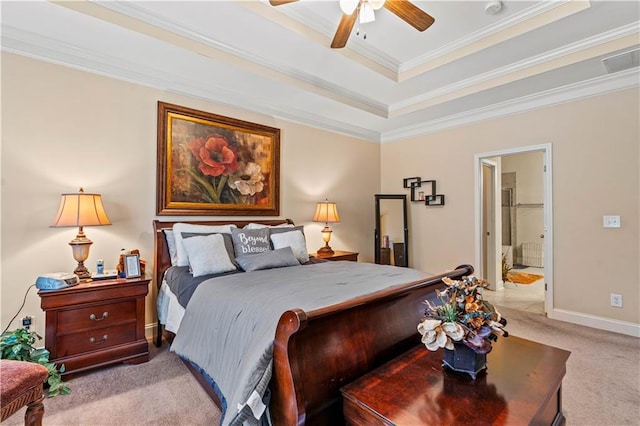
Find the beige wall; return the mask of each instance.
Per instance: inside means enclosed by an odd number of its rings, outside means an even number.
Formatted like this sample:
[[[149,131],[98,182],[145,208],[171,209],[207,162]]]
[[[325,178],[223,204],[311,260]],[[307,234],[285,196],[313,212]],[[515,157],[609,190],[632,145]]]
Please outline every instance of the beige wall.
[[[632,89],[414,138],[382,145],[381,190],[386,193],[403,193],[402,178],[412,176],[438,180],[438,192],[446,194],[446,207],[428,207],[416,202],[410,206],[411,259],[413,265],[423,270],[438,271],[464,263],[472,263],[474,258],[474,154],[552,143],[553,156],[554,296],[553,304],[556,310],[574,313],[585,318],[592,316],[638,325],[640,321],[639,306],[640,298],[639,241],[640,177],[639,90]],[[622,229],[603,229],[602,215],[621,215]],[[610,306],[609,293],[622,293],[625,302],[623,309]]]
[[[361,252],[361,260],[372,261],[374,218],[373,196],[379,189],[379,145],[249,112],[184,97],[11,54],[2,53],[2,184],[1,321],[3,330],[19,307],[28,288],[39,274],[57,271],[72,271],[75,265],[68,242],[76,236],[77,228],[48,228],[57,210],[61,192],[75,192],[81,185],[87,191],[101,193],[113,226],[85,228],[85,233],[94,242],[87,264],[94,271],[96,259],[104,257],[107,268],[113,268],[121,248],[140,248],[143,259],[149,261],[147,275],[152,271],[153,245],[151,223],[155,216],[156,180],[156,105],[159,100],[275,127],[281,128],[281,217],[288,217],[305,226],[309,251],[314,251],[324,245],[320,232],[323,225],[311,222],[316,203],[326,197],[337,202],[342,223],[332,224],[334,232],[331,242],[332,248]],[[27,314],[35,316],[36,330],[44,336],[44,318],[35,289],[31,289],[19,318]],[[146,323],[150,325],[155,321],[154,297],[147,297]],[[11,327],[19,326],[18,318]]]

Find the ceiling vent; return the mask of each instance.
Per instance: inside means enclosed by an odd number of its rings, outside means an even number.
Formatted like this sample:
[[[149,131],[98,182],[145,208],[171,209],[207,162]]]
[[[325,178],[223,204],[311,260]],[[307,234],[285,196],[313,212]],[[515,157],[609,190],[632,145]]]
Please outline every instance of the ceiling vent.
[[[613,73],[621,71],[627,69],[640,66],[640,49],[633,50],[622,53],[602,59],[602,61],[608,73]]]

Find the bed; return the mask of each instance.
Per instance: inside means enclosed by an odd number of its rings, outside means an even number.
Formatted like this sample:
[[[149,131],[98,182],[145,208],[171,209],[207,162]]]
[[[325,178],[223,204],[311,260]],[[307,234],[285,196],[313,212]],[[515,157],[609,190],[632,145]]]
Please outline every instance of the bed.
[[[425,276],[410,282],[394,283],[393,287],[383,288],[314,309],[303,310],[298,306],[309,306],[306,299],[281,311],[272,340],[272,368],[268,385],[269,392],[268,415],[274,425],[315,424],[344,424],[340,388],[419,343],[416,327],[424,311],[424,299],[435,299],[435,289],[445,287],[441,279],[446,276],[455,279],[474,273],[470,265],[463,265],[442,274]],[[176,222],[155,220],[153,224],[155,236],[154,278],[160,292],[165,271],[172,265],[164,230],[171,229]],[[211,382],[216,380],[196,363],[184,361],[216,404],[224,411],[225,401],[220,398],[219,391]],[[186,326],[180,331],[175,323],[168,331],[165,322],[159,319],[155,345],[161,346],[163,334],[170,342],[185,344]],[[205,225],[233,224],[240,228],[250,223],[259,223],[270,226],[293,224],[289,219],[272,220],[229,221],[189,221],[190,224]],[[351,262],[330,262],[338,265],[324,265],[313,262],[307,271],[318,271],[331,268],[333,274],[351,268],[396,268],[380,265],[357,265]],[[199,304],[194,300],[182,314],[186,314],[184,322],[193,317],[190,308]],[[193,294],[193,301],[200,293],[199,287]]]

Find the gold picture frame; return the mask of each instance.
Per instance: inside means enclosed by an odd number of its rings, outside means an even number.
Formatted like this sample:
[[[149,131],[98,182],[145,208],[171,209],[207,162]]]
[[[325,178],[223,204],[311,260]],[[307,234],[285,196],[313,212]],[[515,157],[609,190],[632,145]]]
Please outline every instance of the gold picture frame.
[[[157,201],[156,215],[228,215],[251,216],[279,216],[279,181],[280,129],[166,103],[158,101]]]

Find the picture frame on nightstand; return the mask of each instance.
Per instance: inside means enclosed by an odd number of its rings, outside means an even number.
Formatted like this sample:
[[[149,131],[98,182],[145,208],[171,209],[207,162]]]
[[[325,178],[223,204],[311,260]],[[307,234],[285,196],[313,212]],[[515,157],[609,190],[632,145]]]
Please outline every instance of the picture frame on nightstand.
[[[125,278],[136,278],[141,276],[140,258],[138,254],[128,254],[124,256],[124,266]]]

